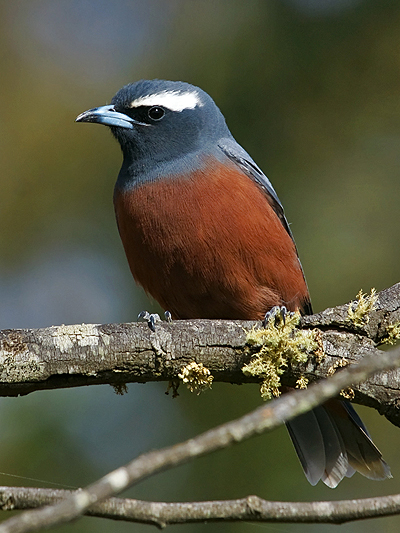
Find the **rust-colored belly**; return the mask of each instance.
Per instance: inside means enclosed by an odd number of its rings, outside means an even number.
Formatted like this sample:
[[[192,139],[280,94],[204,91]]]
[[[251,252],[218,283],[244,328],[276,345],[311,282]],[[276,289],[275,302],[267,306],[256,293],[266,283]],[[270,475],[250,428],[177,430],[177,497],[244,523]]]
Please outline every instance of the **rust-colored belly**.
[[[139,186],[123,193],[116,191],[114,201],[119,231],[133,276],[139,284],[176,318],[261,319],[273,305],[285,305],[290,310],[302,307],[304,301],[308,300],[308,292],[295,247],[292,240],[271,207],[265,194],[253,181],[234,166],[226,167],[216,161],[189,176],[168,178]]]

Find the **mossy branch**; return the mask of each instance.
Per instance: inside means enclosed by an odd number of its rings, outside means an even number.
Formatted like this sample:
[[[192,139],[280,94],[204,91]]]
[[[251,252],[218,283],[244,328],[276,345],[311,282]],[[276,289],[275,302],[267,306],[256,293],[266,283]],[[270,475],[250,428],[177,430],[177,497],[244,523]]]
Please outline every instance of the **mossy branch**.
[[[202,379],[214,383],[223,381],[234,383],[260,383],[266,380],[261,371],[245,374],[242,370],[251,362],[258,341],[251,340],[253,328],[260,328],[262,324],[249,321],[196,320],[158,323],[154,332],[144,323],[97,325],[52,326],[48,328],[24,330],[5,330],[0,332],[0,396],[16,396],[37,390],[109,383],[122,392],[125,382],[176,381],[193,361],[211,374],[187,377],[198,391]],[[338,370],[342,361],[352,364],[361,360],[366,352],[374,352],[378,357],[382,352],[376,347],[380,344],[395,341],[400,335],[400,283],[377,294],[373,305],[368,312],[368,319],[356,324],[349,320],[347,304],[310,316],[302,317],[295,330],[299,340],[309,338],[309,347],[286,361],[281,361],[278,374],[282,385],[295,387],[327,377],[333,368]],[[394,370],[377,376],[360,385],[352,387],[355,402],[373,407],[395,424],[400,426],[400,408],[398,404],[400,385],[400,371]],[[291,342],[290,334],[285,341]],[[311,346],[317,341],[318,348]],[[351,309],[358,308],[356,302]],[[261,346],[261,351],[269,351]]]
[[[257,377],[262,380],[260,388],[262,399],[267,400],[280,395],[281,377],[290,366],[306,363],[311,356],[321,350],[319,344],[319,330],[315,329],[311,330],[307,329],[302,330],[297,328],[300,322],[300,312],[289,315],[279,315],[270,317],[266,327],[253,327],[247,334],[247,343],[252,351],[255,351],[249,363],[244,366],[242,370],[246,376]],[[305,388],[305,377],[303,376],[297,380],[296,385],[302,384],[301,388]],[[317,360],[320,362],[321,356]]]

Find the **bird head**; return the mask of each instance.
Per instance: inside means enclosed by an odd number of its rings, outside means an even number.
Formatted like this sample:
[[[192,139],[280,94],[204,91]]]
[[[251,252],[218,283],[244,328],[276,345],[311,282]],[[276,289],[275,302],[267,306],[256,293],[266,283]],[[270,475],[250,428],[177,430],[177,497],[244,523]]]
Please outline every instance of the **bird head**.
[[[190,155],[212,154],[220,138],[230,136],[224,117],[210,96],[199,88],[184,82],[157,80],[142,80],[122,87],[112,99],[111,104],[88,110],[77,117],[76,122],[92,122],[109,126],[113,134],[120,144],[124,157],[124,166],[133,170],[148,169],[174,161],[178,162]]]

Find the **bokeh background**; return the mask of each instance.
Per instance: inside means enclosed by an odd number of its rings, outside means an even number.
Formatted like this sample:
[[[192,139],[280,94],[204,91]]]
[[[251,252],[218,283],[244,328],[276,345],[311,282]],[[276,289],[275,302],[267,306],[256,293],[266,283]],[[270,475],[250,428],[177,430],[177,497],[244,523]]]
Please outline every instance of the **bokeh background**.
[[[119,148],[106,128],[73,123],[76,115],[89,108],[107,103],[122,85],[143,78],[181,79],[200,86],[213,96],[226,117],[232,132],[268,175],[283,202],[302,258],[315,310],[349,301],[361,289],[382,289],[399,281],[400,173],[400,2],[384,0],[250,0],[242,1],[122,0],[16,0],[0,2],[0,328],[24,328],[65,324],[133,321],[141,309],[158,310],[132,281],[117,232],[112,205],[113,186],[121,160]],[[242,414],[260,403],[257,386],[218,385],[198,398],[184,389],[176,400],[164,395],[165,384],[129,385],[129,393],[118,397],[109,386],[32,393],[24,398],[0,398],[0,485],[82,486],[144,451],[171,444]],[[379,484],[356,475],[333,491],[322,485],[308,486],[284,428],[153,478],[125,493],[132,497],[166,501],[242,497],[252,493],[268,499],[301,500],[356,498],[400,492],[400,431],[371,410],[359,409],[393,471],[394,479]],[[171,527],[171,531],[199,532],[308,531],[314,533],[336,531],[334,526],[219,524]],[[87,532],[150,531],[144,526],[85,518],[56,531]],[[396,531],[400,526],[400,517],[345,525],[340,529],[349,532]]]

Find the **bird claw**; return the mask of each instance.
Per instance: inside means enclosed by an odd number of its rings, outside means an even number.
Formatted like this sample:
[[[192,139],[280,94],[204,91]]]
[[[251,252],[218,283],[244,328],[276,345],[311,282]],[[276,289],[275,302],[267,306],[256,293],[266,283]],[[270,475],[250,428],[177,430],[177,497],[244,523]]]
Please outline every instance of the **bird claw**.
[[[150,329],[154,332],[155,332],[155,326],[157,322],[161,322],[161,318],[160,317],[157,313],[151,314],[146,311],[143,311],[138,314],[138,320],[142,319],[146,320]]]
[[[155,332],[155,327],[156,323],[161,322],[161,318],[160,317],[157,313],[151,314],[146,311],[143,311],[138,314],[138,320],[142,319],[146,321],[147,321],[148,325],[153,332]],[[165,316],[165,320],[170,323],[172,322],[172,316],[170,312],[169,311],[165,311],[164,316]]]
[[[287,315],[290,317],[294,315],[294,312],[288,311],[285,306],[274,306],[265,314],[263,322],[263,327],[266,328],[271,324],[277,326],[281,321],[285,325]]]

